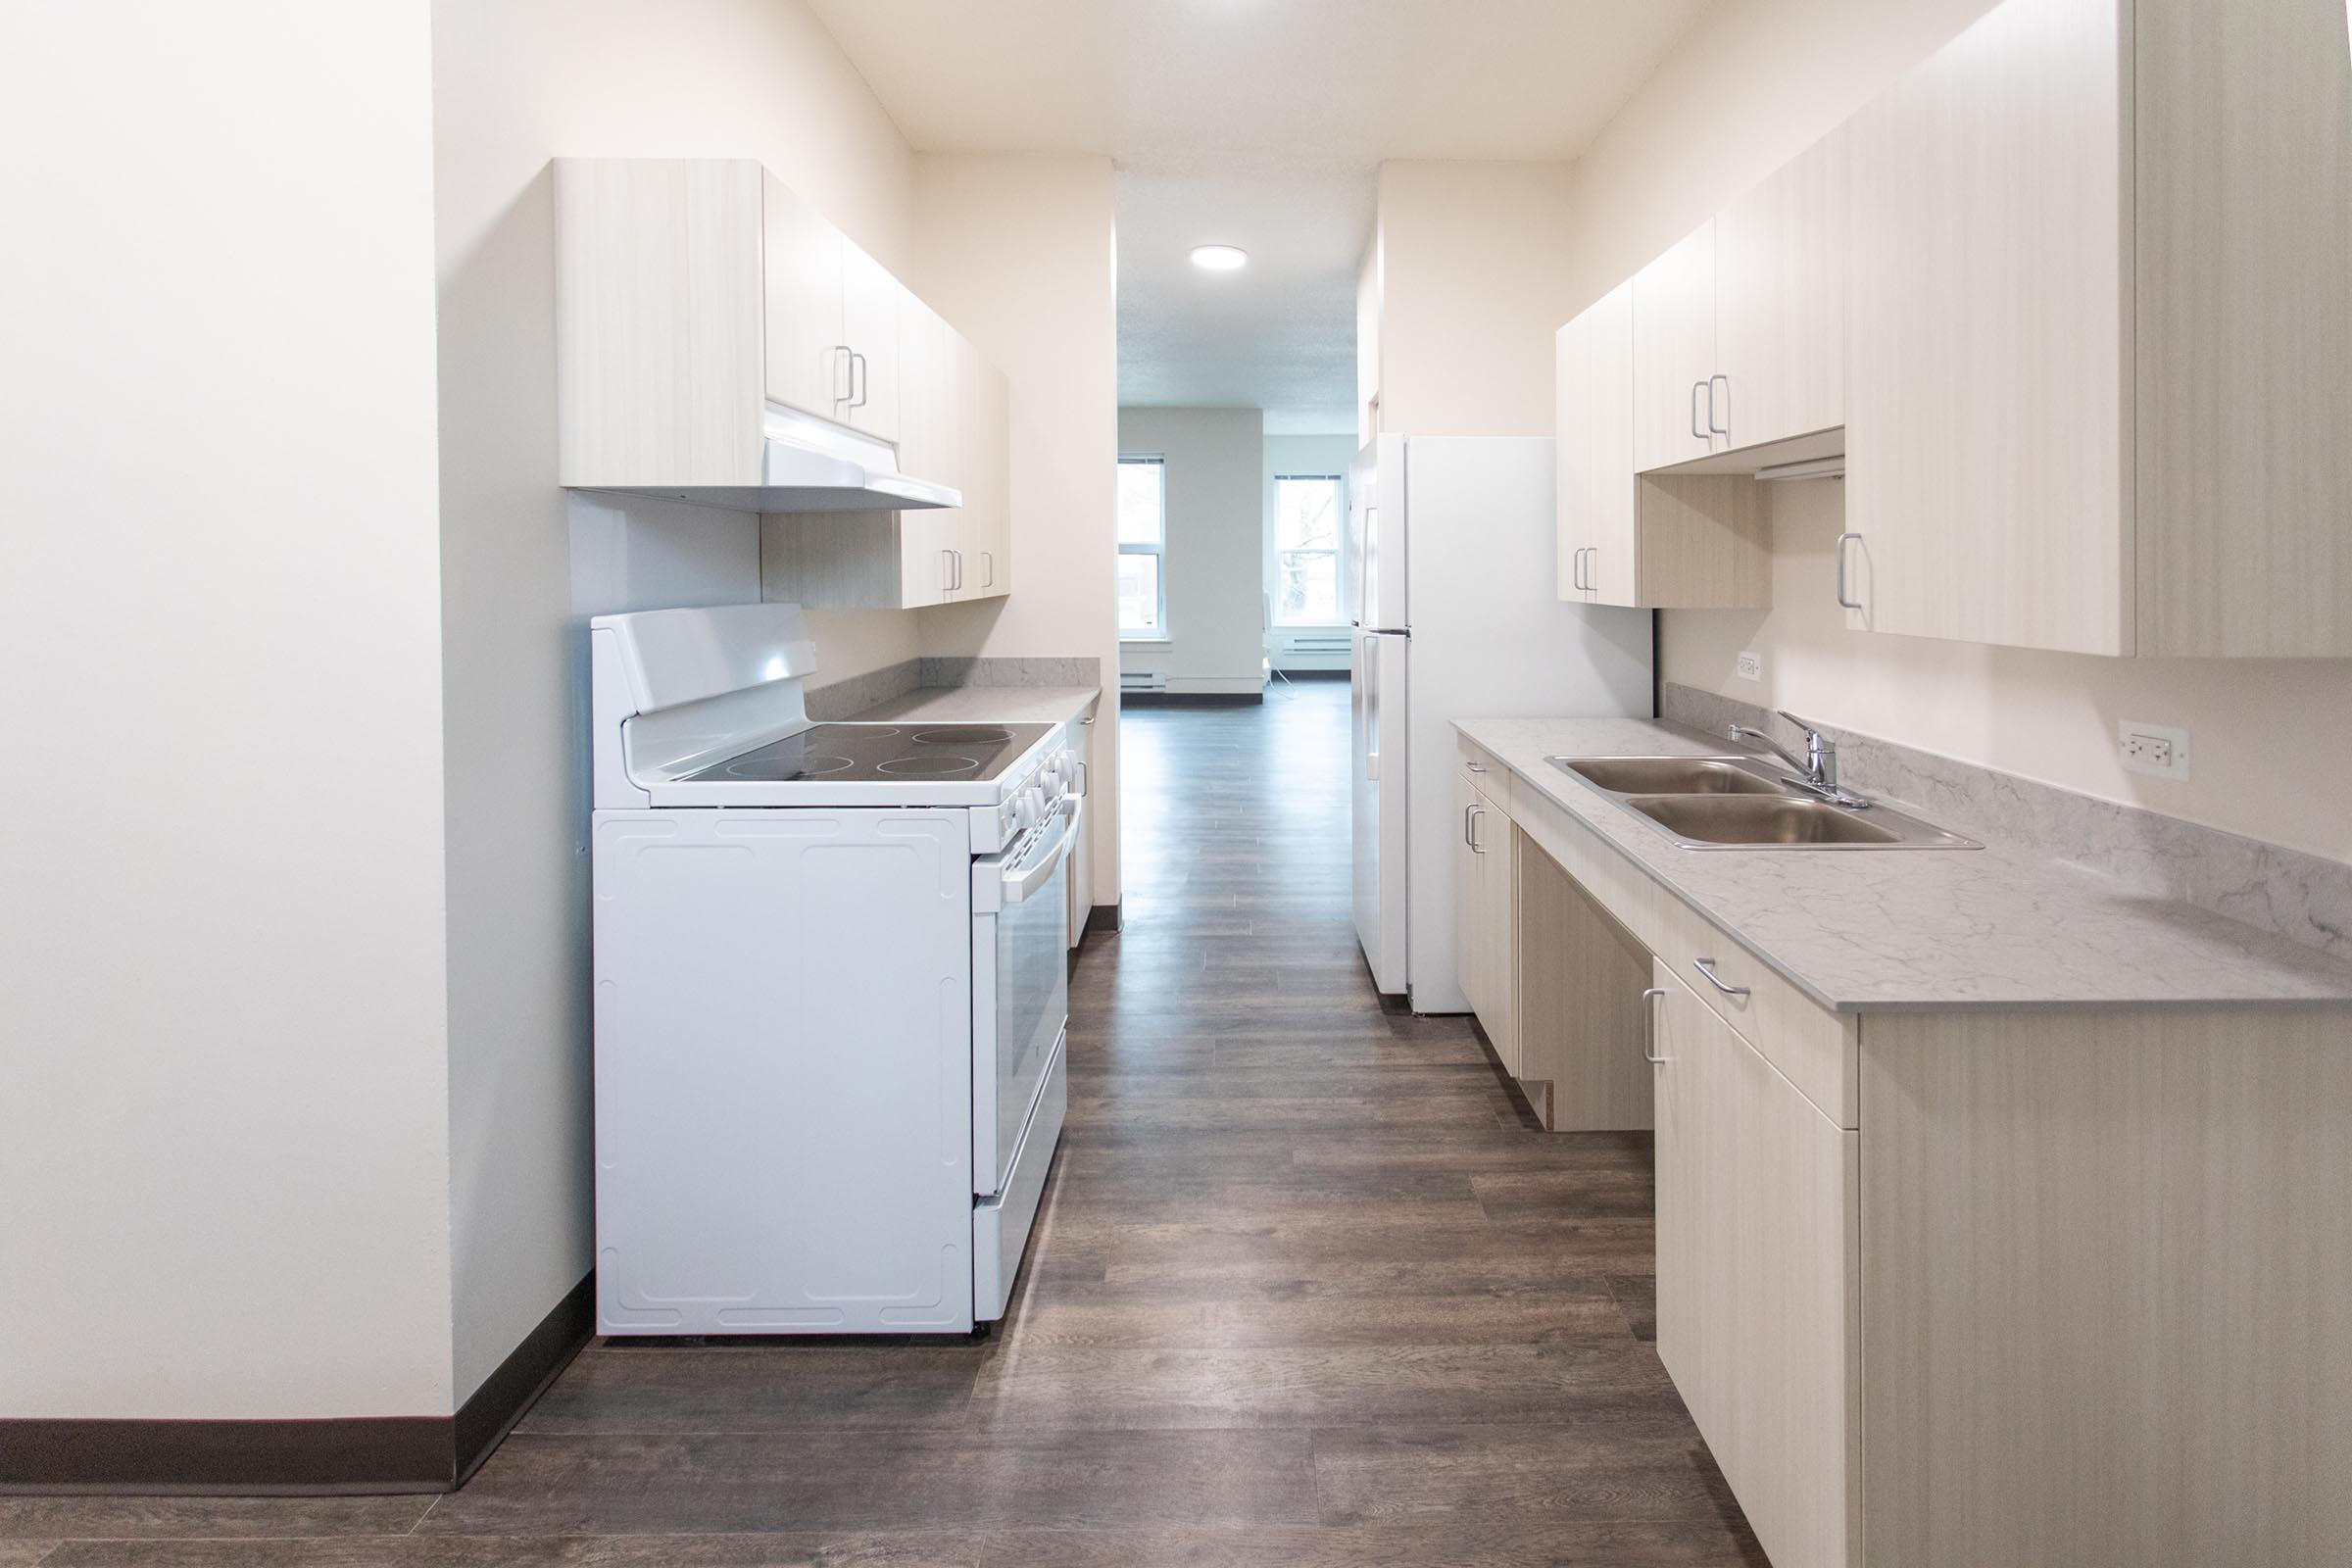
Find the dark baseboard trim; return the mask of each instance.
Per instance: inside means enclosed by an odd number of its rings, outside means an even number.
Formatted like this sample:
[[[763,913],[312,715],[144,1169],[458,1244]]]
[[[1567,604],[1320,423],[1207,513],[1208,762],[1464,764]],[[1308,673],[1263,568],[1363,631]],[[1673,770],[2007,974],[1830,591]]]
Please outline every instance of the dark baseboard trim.
[[[441,1416],[291,1420],[12,1419],[0,1423],[0,1492],[272,1494],[429,1493],[447,1491],[451,1484],[450,1420]]]
[[[1121,694],[1121,706],[1127,708],[1225,708],[1258,706],[1264,702],[1263,693],[1180,693],[1151,691],[1126,691]]]
[[[463,1486],[553,1382],[595,1336],[595,1274],[593,1269],[572,1288],[461,1406],[452,1421],[452,1486]]]
[[[408,1416],[274,1420],[0,1419],[0,1494],[30,1493],[140,1494],[353,1494],[447,1492],[470,1475],[593,1334],[593,1273],[572,1289],[452,1417]]]
[[[1092,906],[1089,911],[1085,928],[1088,933],[1106,932],[1117,932],[1122,927],[1122,906],[1118,904]]]
[[[1289,682],[1330,681],[1343,682],[1349,680],[1352,672],[1348,668],[1303,668],[1284,669],[1277,666],[1275,673]]]

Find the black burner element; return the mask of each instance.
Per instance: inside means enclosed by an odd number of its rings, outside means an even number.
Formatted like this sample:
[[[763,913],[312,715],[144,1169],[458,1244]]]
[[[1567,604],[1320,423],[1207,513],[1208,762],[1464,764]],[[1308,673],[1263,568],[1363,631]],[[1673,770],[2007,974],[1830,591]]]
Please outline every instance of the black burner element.
[[[1011,731],[1000,726],[952,726],[917,730],[912,737],[914,744],[925,746],[978,747],[1003,745],[1011,739]]]

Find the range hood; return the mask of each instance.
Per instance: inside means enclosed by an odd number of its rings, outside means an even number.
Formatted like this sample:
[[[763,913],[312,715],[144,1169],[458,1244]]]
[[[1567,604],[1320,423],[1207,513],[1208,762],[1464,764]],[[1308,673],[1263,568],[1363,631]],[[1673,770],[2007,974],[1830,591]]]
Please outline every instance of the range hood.
[[[770,402],[763,414],[758,484],[668,486],[583,486],[742,511],[776,513],[890,512],[960,507],[964,499],[956,487],[900,472],[897,450],[889,444]]]

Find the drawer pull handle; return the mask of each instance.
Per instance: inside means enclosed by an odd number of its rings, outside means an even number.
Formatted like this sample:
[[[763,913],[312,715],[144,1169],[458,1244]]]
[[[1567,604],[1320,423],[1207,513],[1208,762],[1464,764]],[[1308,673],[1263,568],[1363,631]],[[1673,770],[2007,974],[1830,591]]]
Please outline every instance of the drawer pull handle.
[[[1667,994],[1664,988],[1652,987],[1642,992],[1643,1034],[1642,1048],[1644,1059],[1652,1065],[1666,1064],[1667,1058],[1656,1051],[1657,1025],[1656,1021],[1657,1004]]]
[[[1733,986],[1725,982],[1716,972],[1713,959],[1701,957],[1692,959],[1692,967],[1712,985],[1718,992],[1728,996],[1743,998],[1750,995],[1749,988]]]

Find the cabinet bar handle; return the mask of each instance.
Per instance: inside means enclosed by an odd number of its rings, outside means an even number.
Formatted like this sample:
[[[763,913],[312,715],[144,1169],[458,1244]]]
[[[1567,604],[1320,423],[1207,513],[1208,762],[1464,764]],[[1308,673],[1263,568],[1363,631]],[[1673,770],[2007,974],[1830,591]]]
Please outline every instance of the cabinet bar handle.
[[[1859,612],[1865,608],[1861,603],[1849,596],[1847,569],[1849,544],[1864,537],[1859,532],[1843,532],[1838,535],[1836,543],[1837,561],[1836,601],[1842,608]]]
[[[1727,373],[1717,372],[1709,378],[1707,385],[1707,421],[1711,434],[1721,435],[1729,442],[1731,434],[1728,423],[1731,385]],[[1723,384],[1725,416],[1723,423],[1717,424],[1715,416],[1715,386],[1718,381]]]
[[[1725,982],[1716,972],[1713,958],[1700,957],[1692,959],[1692,967],[1701,975],[1719,992],[1728,996],[1744,998],[1750,995],[1749,988],[1733,986]]]
[[[1484,808],[1474,804],[1469,808],[1470,847],[1474,853],[1481,855],[1486,853],[1484,846],[1478,840],[1475,833],[1476,820],[1484,815]]]
[[[842,357],[840,361],[843,370],[843,390],[837,393],[833,401],[838,405],[847,405],[854,394],[856,382],[856,354],[849,344],[835,344],[831,352]]]
[[[1690,432],[1693,437],[1704,442],[1709,440],[1710,430],[1700,427],[1699,399],[1702,391],[1707,391],[1711,401],[1708,381],[1701,380],[1692,382],[1690,401]]]
[[[1667,995],[1665,988],[1651,987],[1642,992],[1643,1029],[1642,1047],[1644,1059],[1653,1065],[1664,1064],[1668,1059],[1656,1052],[1656,1014],[1658,1002]]]

